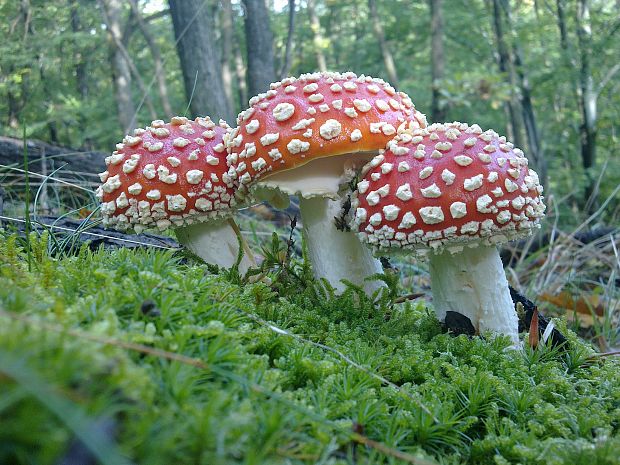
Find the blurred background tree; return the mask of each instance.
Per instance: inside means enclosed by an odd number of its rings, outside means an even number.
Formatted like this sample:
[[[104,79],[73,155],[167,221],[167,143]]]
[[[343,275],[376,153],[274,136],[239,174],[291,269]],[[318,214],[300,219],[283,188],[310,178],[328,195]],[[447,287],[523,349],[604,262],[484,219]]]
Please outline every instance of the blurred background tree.
[[[326,69],[383,77],[408,94],[429,119],[475,122],[503,133],[522,147],[565,213],[566,222],[579,212],[593,212],[620,183],[617,141],[620,117],[620,6],[618,0],[439,0],[417,1],[391,0],[149,0],[0,0],[0,33],[4,39],[0,44],[0,136],[20,136],[25,121],[28,137],[70,147],[110,151],[127,130],[178,114],[204,114],[229,120],[246,105],[249,95],[266,90],[268,83],[283,76]],[[612,203],[606,220],[617,220],[618,206]]]

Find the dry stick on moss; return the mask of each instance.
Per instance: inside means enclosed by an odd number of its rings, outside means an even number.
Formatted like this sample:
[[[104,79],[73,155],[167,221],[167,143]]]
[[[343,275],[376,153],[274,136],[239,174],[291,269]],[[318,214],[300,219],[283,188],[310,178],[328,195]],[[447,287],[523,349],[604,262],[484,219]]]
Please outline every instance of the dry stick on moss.
[[[620,349],[615,351],[599,353],[598,353],[588,356],[585,360],[585,362],[580,365],[580,368],[587,368],[589,367],[599,359],[608,357],[619,356],[620,354]]]
[[[271,391],[232,372],[210,365],[199,359],[168,351],[109,337],[92,335],[80,330],[70,329],[54,324],[35,320],[29,317],[12,312],[0,310],[0,316],[58,333],[66,334],[101,344],[113,346],[173,361],[214,372],[244,385],[252,391],[281,402],[303,414],[338,431],[351,440],[372,448],[386,455],[405,461],[414,465],[438,465],[436,462],[419,458],[405,452],[391,448],[385,444],[371,439],[361,434],[343,428],[334,422],[327,419],[314,412],[305,409],[277,392]],[[354,361],[349,362],[355,366],[359,366]],[[334,351],[335,349],[324,347]]]
[[[589,360],[594,360],[598,358],[605,357],[620,355],[620,350],[618,350],[614,351],[606,352],[594,354],[588,357]]]
[[[426,294],[422,293],[409,293],[411,294],[404,295],[396,298],[393,302],[394,304],[403,303],[410,300],[414,300],[418,298],[422,297]]]

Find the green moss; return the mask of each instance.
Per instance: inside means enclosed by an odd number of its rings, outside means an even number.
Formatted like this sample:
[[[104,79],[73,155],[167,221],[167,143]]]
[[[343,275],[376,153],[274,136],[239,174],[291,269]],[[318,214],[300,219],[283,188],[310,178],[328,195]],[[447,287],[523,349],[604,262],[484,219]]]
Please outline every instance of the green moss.
[[[374,448],[355,444],[350,433],[353,429],[386,446],[445,464],[542,464],[583,463],[588,465],[620,463],[620,366],[613,359],[582,368],[591,349],[570,332],[571,348],[567,354],[544,347],[536,351],[509,351],[508,340],[458,337],[443,334],[432,313],[421,304],[390,304],[395,293],[378,296],[374,303],[353,287],[339,297],[326,285],[312,282],[305,267],[294,264],[265,271],[273,282],[240,285],[239,276],[208,274],[205,268],[167,252],[122,250],[111,252],[81,250],[76,256],[55,258],[46,255],[45,239],[33,239],[33,270],[28,273],[24,253],[13,237],[0,240],[0,354],[5,365],[0,365],[0,463],[57,463],[75,437],[94,440],[86,445],[126,455],[134,463],[162,464],[177,463],[229,464],[234,463],[403,463]],[[208,365],[201,368],[126,347],[130,343],[185,355]],[[101,439],[94,421],[113,419],[116,436]],[[118,463],[112,452],[101,459],[105,463]],[[23,382],[37,378],[38,392]],[[54,409],[58,400],[65,414]]]

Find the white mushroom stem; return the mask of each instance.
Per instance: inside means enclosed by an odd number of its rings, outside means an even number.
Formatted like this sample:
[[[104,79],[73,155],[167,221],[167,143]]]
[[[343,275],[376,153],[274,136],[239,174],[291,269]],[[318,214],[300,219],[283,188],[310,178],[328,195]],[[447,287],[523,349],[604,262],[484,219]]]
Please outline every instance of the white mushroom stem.
[[[466,248],[461,252],[453,255],[449,252],[430,256],[430,273],[434,307],[439,320],[444,321],[447,311],[457,312],[469,318],[478,332],[488,331],[509,336],[515,346],[518,346],[518,318],[510,294],[508,284],[497,247],[480,246],[475,248]]]
[[[217,265],[224,268],[230,268],[237,262],[239,251],[240,231],[232,219],[219,219],[203,223],[186,226],[175,229],[176,236],[181,244],[208,263]],[[256,266],[254,258],[242,237],[241,241],[244,246],[244,253],[239,266],[239,271],[242,275],[246,273],[249,267]]]
[[[340,281],[344,279],[363,287],[368,296],[385,285],[382,281],[364,281],[368,276],[378,273],[383,273],[381,262],[373,256],[369,249],[362,245],[355,233],[338,230],[335,226],[334,218],[340,216],[341,208],[341,202],[318,197],[306,199],[300,196],[299,200],[305,241],[309,258],[315,277],[324,278],[335,288],[342,293],[347,287]]]

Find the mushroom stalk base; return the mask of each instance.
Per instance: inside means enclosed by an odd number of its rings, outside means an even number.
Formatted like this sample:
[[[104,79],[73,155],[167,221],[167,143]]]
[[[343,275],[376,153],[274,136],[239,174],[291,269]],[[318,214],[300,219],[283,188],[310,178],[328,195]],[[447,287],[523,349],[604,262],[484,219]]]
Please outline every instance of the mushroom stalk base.
[[[239,249],[239,241],[236,232],[230,224],[228,219],[220,219],[218,220],[212,220],[208,223],[195,224],[175,229],[176,236],[181,244],[208,263],[217,265],[224,268],[231,268],[237,261]],[[251,260],[245,252],[239,265],[239,271],[242,275],[246,273],[248,269],[252,264]]]
[[[355,233],[341,231],[336,228],[334,218],[340,216],[341,208],[341,202],[317,197],[308,199],[300,196],[299,200],[302,220],[304,237],[310,262],[316,278],[324,278],[341,293],[347,287],[340,281],[344,279],[363,287],[368,296],[385,285],[382,281],[364,281],[368,276],[378,273],[383,273],[381,262],[372,255],[371,251],[361,244]]]
[[[465,248],[462,252],[453,255],[448,252],[430,256],[430,265],[431,287],[435,312],[440,320],[444,322],[447,310],[457,312],[469,318],[478,332],[488,331],[509,336],[515,346],[519,344],[518,331],[518,318],[510,294],[508,284],[498,251],[495,247],[480,246],[475,248]]]

